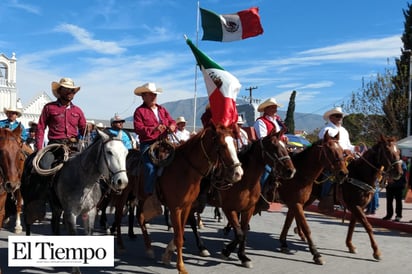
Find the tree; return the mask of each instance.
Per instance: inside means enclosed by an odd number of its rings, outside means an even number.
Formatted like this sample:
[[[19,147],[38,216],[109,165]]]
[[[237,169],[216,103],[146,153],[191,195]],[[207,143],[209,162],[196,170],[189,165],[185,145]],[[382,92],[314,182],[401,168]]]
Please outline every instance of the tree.
[[[290,97],[289,103],[286,115],[285,122],[286,125],[288,129],[288,133],[294,134],[295,130],[294,118],[295,104],[296,91],[293,91]]]

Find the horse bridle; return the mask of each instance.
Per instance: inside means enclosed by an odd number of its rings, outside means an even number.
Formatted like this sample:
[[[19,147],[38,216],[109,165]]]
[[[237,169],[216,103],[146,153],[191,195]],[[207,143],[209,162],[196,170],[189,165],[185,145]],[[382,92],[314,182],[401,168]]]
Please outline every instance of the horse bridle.
[[[259,144],[261,149],[262,155],[262,157],[263,159],[265,155],[266,156],[273,162],[273,166],[276,167],[277,165],[277,163],[279,163],[283,166],[285,166],[284,161],[289,160],[291,159],[290,155],[288,155],[280,157],[275,153],[274,154],[273,153],[274,157],[266,150],[263,144],[263,138],[259,139]]]
[[[321,147],[321,153],[319,155],[319,161],[321,157],[323,154],[326,160],[327,160],[329,165],[332,167],[334,166],[334,165],[333,161],[330,160],[324,148],[325,148],[325,145],[317,145]],[[339,158],[335,159],[335,163],[336,162],[344,161],[344,158]],[[332,140],[332,142],[337,143],[339,142],[336,140]]]
[[[0,179],[1,177],[0,184],[0,192],[1,194],[3,190],[6,191],[8,191],[7,190],[4,184],[5,183],[7,178],[6,177],[2,166],[0,166]],[[19,140],[19,139],[13,136],[11,136],[6,139],[8,140],[12,140],[16,142],[20,148],[21,148],[22,143]],[[22,171],[18,168],[16,169],[20,172]],[[21,149],[20,150],[19,153],[23,153]],[[1,139],[5,139],[7,138],[1,137]],[[14,193],[12,193],[13,195],[14,197]]]
[[[107,159],[106,154],[105,144],[112,141],[117,141],[122,142],[122,140],[114,138],[111,138],[107,140],[102,142],[102,149],[100,150],[100,154],[103,154],[104,163],[106,164],[107,169],[109,172],[109,176],[110,182],[114,175],[121,173],[126,172],[128,171],[125,169],[121,169],[117,171],[113,171],[111,170]],[[112,185],[106,182],[106,180],[104,180],[109,187],[112,188]],[[100,159],[101,155],[99,155],[98,159]],[[103,173],[102,171],[99,172]]]

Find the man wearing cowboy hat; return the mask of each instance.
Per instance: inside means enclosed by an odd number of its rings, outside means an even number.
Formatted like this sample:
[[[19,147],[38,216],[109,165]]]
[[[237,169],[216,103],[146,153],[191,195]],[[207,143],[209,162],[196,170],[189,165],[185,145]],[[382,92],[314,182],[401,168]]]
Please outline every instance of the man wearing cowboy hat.
[[[72,103],[72,101],[75,95],[80,89],[80,87],[75,85],[73,80],[69,78],[61,78],[59,82],[52,82],[51,86],[53,94],[57,99],[56,101],[46,104],[43,109],[39,119],[36,136],[36,141],[37,149],[40,150],[43,146],[45,130],[48,127],[48,136],[49,144],[58,143],[65,144],[74,149],[77,145],[79,136],[85,131],[86,125],[86,120],[83,111],[77,106]]]
[[[247,132],[243,129],[242,128],[242,127],[244,123],[243,119],[241,115],[238,115],[237,125],[238,125],[239,132],[239,136],[237,139],[238,151],[239,151],[245,146],[249,143],[249,140]]]
[[[177,139],[180,143],[187,141],[190,137],[191,135],[189,131],[185,128],[186,124],[186,121],[184,117],[182,116],[181,116],[176,119],[176,123],[177,127],[175,134]]]
[[[0,128],[10,128],[8,129],[12,130],[16,129],[19,125],[22,129],[21,138],[25,142],[27,138],[27,133],[24,126],[18,121],[17,120],[18,117],[21,117],[22,113],[21,110],[18,109],[14,107],[9,107],[11,108],[4,108],[4,113],[6,114],[7,118],[2,120],[0,120]]]
[[[342,125],[344,114],[341,107],[334,107],[324,113],[323,118],[327,123],[320,131],[318,135],[318,139],[323,139],[326,132],[327,131],[330,136],[335,137],[339,132],[339,144],[343,149],[346,155],[352,155],[356,152],[359,152],[359,147],[351,144],[348,131]],[[320,179],[323,181],[319,204],[318,205],[320,211],[324,213],[334,213],[334,202],[333,193],[329,190],[331,190],[332,182],[329,180]]]
[[[277,108],[283,106],[277,102],[275,98],[269,98],[262,103],[257,108],[258,112],[262,112],[262,116],[257,119],[254,124],[254,128],[258,139],[265,137],[273,130],[277,132],[281,131],[282,129],[287,130],[286,126],[283,122],[280,117],[277,113]],[[263,210],[267,210],[270,206],[261,195],[258,202],[256,205],[254,214],[255,214]],[[265,171],[261,177],[260,182],[261,186],[262,191],[267,180],[269,184],[271,169],[272,168],[268,165],[265,166]],[[282,135],[281,139],[287,143],[287,137],[284,135]]]
[[[147,83],[134,89],[134,94],[142,97],[143,103],[134,111],[134,129],[140,140],[140,148],[142,153],[142,157],[144,172],[144,191],[149,196],[146,200],[143,206],[143,210],[146,220],[148,220],[162,212],[161,205],[154,190],[157,173],[157,167],[152,163],[148,152],[151,145],[159,139],[167,137],[168,131],[173,132],[176,130],[176,123],[166,109],[157,103],[157,95],[162,93],[162,89],[156,87],[155,83]]]
[[[359,147],[352,145],[349,136],[348,132],[342,125],[344,114],[341,107],[334,107],[324,113],[323,118],[327,123],[320,131],[318,135],[319,139],[323,139],[326,131],[328,131],[329,136],[336,136],[339,132],[339,143],[347,155],[351,155],[354,153],[359,151]]]

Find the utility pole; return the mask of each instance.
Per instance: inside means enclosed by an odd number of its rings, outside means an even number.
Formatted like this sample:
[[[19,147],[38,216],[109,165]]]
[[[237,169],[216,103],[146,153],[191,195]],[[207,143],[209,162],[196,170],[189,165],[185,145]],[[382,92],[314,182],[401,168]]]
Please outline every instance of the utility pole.
[[[247,88],[244,89],[249,91],[249,101],[251,105],[253,101],[252,90],[259,88],[257,86],[253,87],[251,86]]]

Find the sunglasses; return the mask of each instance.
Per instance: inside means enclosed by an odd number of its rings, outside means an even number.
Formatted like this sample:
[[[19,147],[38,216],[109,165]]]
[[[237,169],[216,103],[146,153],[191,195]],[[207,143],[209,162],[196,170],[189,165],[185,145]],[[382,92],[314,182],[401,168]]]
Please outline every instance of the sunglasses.
[[[341,114],[334,114],[330,116],[333,116],[331,117],[341,118],[344,116]]]
[[[66,87],[62,87],[61,86],[60,91],[66,93],[71,93],[75,94],[76,93],[75,89],[65,88]]]

